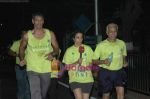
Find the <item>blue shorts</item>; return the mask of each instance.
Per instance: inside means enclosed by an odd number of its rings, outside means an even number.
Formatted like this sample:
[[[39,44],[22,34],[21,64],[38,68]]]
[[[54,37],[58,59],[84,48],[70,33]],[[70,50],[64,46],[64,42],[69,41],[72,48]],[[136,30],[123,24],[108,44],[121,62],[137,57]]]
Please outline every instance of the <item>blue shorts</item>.
[[[118,86],[124,86],[126,83],[127,79],[126,72],[122,69],[114,71],[112,71],[102,68],[100,68],[99,79],[99,87],[100,93],[108,93],[112,91],[112,89]]]

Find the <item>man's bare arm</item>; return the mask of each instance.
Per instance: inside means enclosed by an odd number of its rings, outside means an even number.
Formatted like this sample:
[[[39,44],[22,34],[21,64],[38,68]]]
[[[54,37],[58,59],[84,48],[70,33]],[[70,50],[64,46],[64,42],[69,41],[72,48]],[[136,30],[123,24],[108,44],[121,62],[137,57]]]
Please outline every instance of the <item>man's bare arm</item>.
[[[51,54],[54,56],[59,54],[59,46],[55,35],[52,31],[51,33],[51,41],[53,49],[53,52]]]
[[[127,67],[128,65],[128,63],[126,59],[126,56],[123,56],[123,67]]]
[[[27,45],[28,37],[26,32],[22,37],[19,49],[19,55],[20,61],[23,61],[24,59],[25,54],[25,50]]]
[[[95,65],[108,64],[109,64],[109,63],[108,59],[102,60],[100,60],[96,59],[98,60],[94,60],[91,62]]]

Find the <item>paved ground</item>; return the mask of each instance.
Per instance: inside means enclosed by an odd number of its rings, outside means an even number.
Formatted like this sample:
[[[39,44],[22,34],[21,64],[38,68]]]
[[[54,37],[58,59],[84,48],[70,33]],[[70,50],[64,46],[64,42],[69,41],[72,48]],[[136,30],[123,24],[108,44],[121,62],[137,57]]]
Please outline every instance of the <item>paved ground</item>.
[[[15,79],[9,78],[11,79],[1,79],[0,84],[0,99],[16,99],[16,83]],[[58,89],[56,93],[57,93],[57,97],[56,95],[53,99],[74,99],[72,92],[67,88],[65,87],[67,86],[62,85],[62,84],[61,82],[58,86]],[[132,91],[128,90],[126,94],[126,99],[150,99],[150,96],[144,96],[146,95],[136,93]],[[90,98],[93,99],[101,99],[100,97],[98,98]]]
[[[16,86],[15,73],[13,72],[0,72],[0,99],[17,99],[16,96]],[[67,77],[63,77],[62,80],[61,78],[58,86],[57,95],[53,98],[51,99],[74,99],[73,95],[69,88],[68,87],[67,82],[68,84],[68,79],[65,78]],[[150,99],[150,96],[148,96],[141,94],[128,90],[127,89],[126,98],[124,99]],[[92,96],[96,97],[96,95],[97,95],[95,91],[94,93],[93,91]],[[95,98],[90,98],[93,99],[102,99],[99,97]],[[116,98],[111,98],[114,99]]]

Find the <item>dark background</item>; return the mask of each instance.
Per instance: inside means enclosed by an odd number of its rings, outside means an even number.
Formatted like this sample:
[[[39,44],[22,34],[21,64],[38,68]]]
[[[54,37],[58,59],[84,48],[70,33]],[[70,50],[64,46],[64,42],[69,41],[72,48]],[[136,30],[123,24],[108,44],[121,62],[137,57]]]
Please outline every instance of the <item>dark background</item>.
[[[64,39],[64,37],[67,33],[71,33],[75,29],[73,23],[78,19],[81,14],[85,15],[93,24],[94,22],[94,0],[30,0],[29,2],[13,3],[6,2],[4,3],[0,3],[0,46],[3,47],[9,47],[13,41],[19,38],[20,36],[20,32],[23,30],[27,30],[32,29],[31,17],[33,12],[42,12],[45,16],[45,27],[50,29],[55,32],[61,48],[64,47],[62,43]],[[122,39],[126,41],[129,41],[126,39],[130,38],[129,42],[130,41],[131,41],[135,44],[133,45],[140,47],[140,52],[144,52],[148,53],[150,48],[149,39],[150,35],[149,34],[149,8],[150,4],[148,0],[139,0],[142,11],[140,15],[134,24],[133,28],[136,32],[135,33],[131,32],[129,37],[123,34],[119,34]],[[115,22],[119,24],[119,28],[122,28],[120,18],[117,18],[117,15],[115,15],[116,11],[121,8],[121,6],[124,1],[125,0],[98,0],[99,4],[99,13],[100,33],[98,33],[103,35],[103,40],[105,37],[105,27],[108,22]],[[94,36],[94,30],[92,30],[93,34]]]
[[[14,40],[19,39],[22,30],[28,30],[33,28],[31,23],[32,13],[37,12],[42,12],[45,16],[45,28],[48,28],[55,32],[58,41],[61,49],[65,52],[65,49],[63,45],[67,35],[71,34],[77,27],[74,24],[81,15],[83,15],[87,17],[91,23],[94,23],[95,18],[94,11],[94,0],[29,0],[29,2],[2,2],[0,1],[0,98],[5,99],[16,99],[16,86],[14,66],[15,62],[7,53],[8,53],[9,48]],[[135,19],[137,19],[133,22],[133,25],[129,32],[123,31],[124,25],[122,24],[122,20],[120,16],[120,13],[124,14],[125,8],[125,1],[134,1],[135,0],[98,0],[99,8],[99,34],[101,34],[104,40],[106,38],[105,29],[106,25],[110,22],[116,22],[119,26],[119,32],[118,37],[122,39],[126,42],[133,42],[133,46],[138,48],[138,50],[132,52],[136,54],[128,54],[128,58],[129,64],[128,74],[129,78],[128,87],[132,89],[135,88],[135,90],[139,91],[140,87],[142,89],[141,93],[145,87],[146,90],[149,85],[149,72],[149,66],[150,40],[150,34],[149,30],[150,26],[150,13],[149,15],[150,1],[148,0],[137,0],[141,3],[139,5],[141,9],[135,10],[135,8],[139,8],[135,5],[133,6],[125,17],[129,23]],[[63,87],[59,91],[58,97],[66,99],[71,99],[72,95],[71,95],[69,90]],[[94,25],[87,33],[87,35],[94,36],[95,34]],[[137,13],[137,15],[132,15],[133,11]],[[133,19],[128,20],[129,16]],[[66,79],[62,81],[68,82]],[[127,5],[132,3],[128,2]],[[127,26],[131,24],[125,24]],[[145,86],[144,88],[140,85]],[[9,0],[14,1],[16,0]],[[139,14],[137,18],[136,17]]]

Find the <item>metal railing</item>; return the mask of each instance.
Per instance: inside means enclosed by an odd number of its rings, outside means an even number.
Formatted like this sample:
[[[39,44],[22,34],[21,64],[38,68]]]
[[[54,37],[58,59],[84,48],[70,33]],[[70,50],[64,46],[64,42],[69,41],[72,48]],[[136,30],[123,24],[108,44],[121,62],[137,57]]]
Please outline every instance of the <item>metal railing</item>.
[[[127,59],[128,59],[129,66],[127,70],[128,80],[127,84],[127,88],[131,89],[135,91],[149,95],[150,95],[150,56],[148,55],[133,54],[129,54]]]

